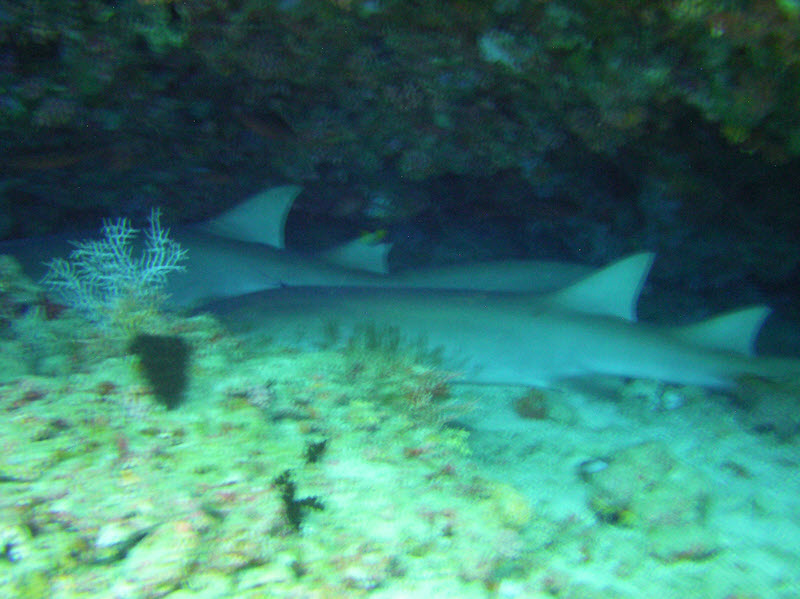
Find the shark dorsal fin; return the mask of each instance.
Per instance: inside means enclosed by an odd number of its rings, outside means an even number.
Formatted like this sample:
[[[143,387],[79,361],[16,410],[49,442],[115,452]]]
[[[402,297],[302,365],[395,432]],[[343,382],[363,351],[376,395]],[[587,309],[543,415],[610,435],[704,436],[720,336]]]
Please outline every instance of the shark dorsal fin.
[[[205,223],[204,229],[213,234],[230,239],[265,244],[280,249],[284,249],[284,228],[287,217],[293,203],[303,189],[298,185],[287,185],[267,189],[251,197],[232,209]]]
[[[559,306],[582,312],[617,317],[632,321],[636,320],[636,307],[640,293],[653,261],[654,253],[642,252],[625,257],[591,274],[551,296],[551,300]]]
[[[388,254],[392,246],[392,243],[370,243],[359,238],[327,251],[322,255],[325,261],[342,267],[385,275],[389,273],[388,260]]]
[[[747,355],[753,355],[755,340],[765,320],[772,311],[766,306],[758,305],[725,313],[691,325],[675,329],[672,333],[685,340],[704,347],[721,350],[737,352]]]

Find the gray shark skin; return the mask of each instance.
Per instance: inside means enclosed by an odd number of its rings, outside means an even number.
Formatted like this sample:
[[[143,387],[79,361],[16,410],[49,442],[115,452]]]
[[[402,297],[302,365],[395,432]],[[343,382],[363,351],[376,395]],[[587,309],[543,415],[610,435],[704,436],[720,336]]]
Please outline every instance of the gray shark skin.
[[[232,296],[289,285],[378,285],[386,271],[386,256],[390,245],[349,244],[329,259],[284,250],[284,229],[286,217],[301,188],[294,186],[284,186],[265,190],[216,218],[199,224],[174,228],[168,232],[187,252],[186,270],[170,276],[166,290],[172,305],[189,307],[214,298]],[[13,241],[0,243],[0,252],[15,256],[29,276],[39,279],[46,273],[46,263],[57,257],[66,258],[74,248],[69,237],[52,236],[45,238]],[[143,249],[140,234],[134,242],[133,253],[136,257]],[[89,238],[97,237],[99,233],[95,232]]]
[[[207,232],[202,227],[190,226],[176,229],[170,233],[188,252],[186,271],[170,275],[167,291],[171,305],[189,307],[216,298],[232,296],[289,285],[378,285],[383,277],[370,272],[344,268],[316,257],[278,249],[262,244],[245,242],[216,236]],[[56,257],[67,257],[74,247],[69,243],[75,237],[53,236],[46,238],[5,242],[0,244],[0,253],[12,255],[20,262],[28,276],[38,280],[46,273],[46,263]],[[141,251],[141,247],[134,247],[134,256]]]
[[[378,274],[378,267],[347,267],[329,262],[326,258],[278,249],[259,243],[245,242],[217,236],[200,227],[189,226],[175,229],[171,234],[189,253],[185,271],[170,275],[167,290],[169,303],[176,307],[194,307],[213,300],[288,286],[328,286],[458,288],[489,290],[527,290],[541,293],[554,290],[578,279],[591,269],[581,265],[554,261],[510,260],[416,269],[392,274]],[[54,236],[46,238],[14,241],[0,243],[0,253],[13,255],[22,265],[26,274],[39,281],[46,273],[46,263],[56,257],[67,257],[73,248],[69,242],[73,237]],[[385,254],[387,248],[381,246],[373,254]]]
[[[564,379],[600,375],[646,378],[667,382],[715,387],[729,386],[741,375],[780,379],[800,374],[800,360],[753,356],[753,342],[770,310],[760,305],[728,313],[688,327],[666,328],[636,322],[634,313],[639,293],[652,261],[652,254],[631,255],[560,291],[548,294],[397,288],[287,288],[251,295],[211,306],[234,331],[256,333],[280,342],[312,342],[321,338],[322,331],[336,325],[344,337],[358,325],[396,326],[407,339],[425,338],[429,346],[444,350],[444,367],[455,370],[463,382],[541,386],[550,386]]]
[[[181,307],[193,307],[217,298],[229,297],[288,286],[325,286],[465,288],[488,290],[527,290],[541,292],[554,290],[574,281],[588,271],[583,266],[555,262],[514,260],[413,270],[388,276],[387,257],[390,245],[353,242],[318,256],[289,251],[284,248],[284,228],[287,214],[300,191],[298,186],[288,185],[265,190],[216,218],[200,224],[173,228],[169,234],[188,252],[186,271],[173,274],[168,281],[167,292],[171,305]],[[0,243],[0,252],[11,254],[18,259],[29,276],[40,280],[46,272],[45,264],[56,257],[67,257],[73,248],[65,236],[52,236],[47,238],[13,241]],[[133,254],[138,254],[142,248],[136,247]]]

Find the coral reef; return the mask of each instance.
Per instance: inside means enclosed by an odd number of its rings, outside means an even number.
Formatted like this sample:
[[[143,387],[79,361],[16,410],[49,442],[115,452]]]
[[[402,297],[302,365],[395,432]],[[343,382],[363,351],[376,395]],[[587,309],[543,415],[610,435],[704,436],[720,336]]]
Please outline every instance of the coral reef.
[[[0,384],[0,427],[2,431],[0,521],[0,595],[12,597],[82,597],[131,596],[151,598],[189,593],[207,596],[291,596],[320,594],[358,596],[376,589],[397,591],[420,584],[448,584],[461,596],[484,597],[494,571],[518,558],[520,531],[531,515],[522,496],[481,476],[449,439],[459,434],[438,424],[412,419],[406,411],[371,396],[367,372],[355,383],[348,373],[348,359],[340,352],[299,353],[262,345],[256,353],[223,334],[210,318],[176,321],[195,351],[186,401],[169,411],[141,381],[135,363],[121,352],[86,364],[84,372],[62,377],[21,378]],[[275,404],[296,406],[291,414],[251,400],[254,388],[267,384]],[[379,427],[353,427],[353,411],[368,412]],[[426,446],[424,454],[409,455],[403,448],[413,443]],[[323,436],[328,442],[309,459],[309,449]]]

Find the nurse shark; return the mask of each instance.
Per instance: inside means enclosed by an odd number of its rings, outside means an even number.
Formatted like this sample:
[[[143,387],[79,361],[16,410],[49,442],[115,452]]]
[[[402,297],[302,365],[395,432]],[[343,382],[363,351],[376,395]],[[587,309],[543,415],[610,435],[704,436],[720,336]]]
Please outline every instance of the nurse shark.
[[[284,287],[305,286],[415,287],[436,288],[511,289],[552,290],[571,282],[587,272],[585,267],[551,261],[508,260],[458,266],[415,269],[388,276],[387,255],[392,245],[386,243],[374,244],[355,241],[316,255],[286,250],[284,240],[286,218],[301,188],[295,184],[266,189],[216,218],[197,224],[174,228],[169,233],[188,253],[187,269],[169,276],[167,290],[170,303],[182,307],[194,307],[211,300]],[[55,257],[67,257],[74,246],[66,236],[52,236],[47,238],[18,240],[0,243],[0,252],[16,256],[28,275],[38,279],[46,274],[46,265]]]
[[[639,295],[653,260],[652,253],[638,253],[622,259],[558,291],[545,293],[406,288],[284,288],[230,300],[211,306],[234,330],[264,333],[277,341],[322,340],[323,331],[338,330],[343,338],[363,325],[397,328],[408,340],[424,339],[430,347],[442,350],[443,366],[458,373],[458,380],[466,382],[548,387],[568,379],[599,375],[644,378],[673,383],[717,387],[731,386],[739,377],[752,376],[774,380],[800,376],[800,359],[754,356],[754,341],[770,310],[765,306],[751,306],[683,327],[662,327],[636,321],[635,311]]]

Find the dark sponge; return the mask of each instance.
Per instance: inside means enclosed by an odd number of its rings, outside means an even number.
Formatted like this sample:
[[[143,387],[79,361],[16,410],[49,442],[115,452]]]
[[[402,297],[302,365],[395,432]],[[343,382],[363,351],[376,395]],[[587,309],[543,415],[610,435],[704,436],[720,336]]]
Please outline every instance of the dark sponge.
[[[157,399],[169,409],[175,408],[181,401],[188,382],[188,371],[190,352],[189,346],[181,337],[144,334],[139,334],[132,339],[129,345],[128,350],[139,358],[144,375],[151,386]]]

